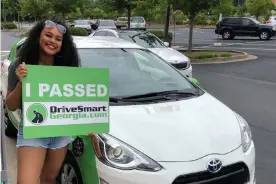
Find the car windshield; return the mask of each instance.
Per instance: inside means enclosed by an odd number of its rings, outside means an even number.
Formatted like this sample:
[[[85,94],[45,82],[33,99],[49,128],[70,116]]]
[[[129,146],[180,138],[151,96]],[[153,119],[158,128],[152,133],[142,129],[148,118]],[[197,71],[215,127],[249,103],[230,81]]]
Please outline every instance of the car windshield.
[[[99,26],[114,26],[114,24],[115,26],[114,21],[100,21]]]
[[[139,32],[129,33],[125,32],[121,32],[117,34],[119,35],[119,37],[125,40],[127,40],[135,43],[143,47],[148,48],[164,48],[166,47],[160,39],[159,39],[154,35],[150,33]]]
[[[175,69],[163,60],[158,57],[150,51],[142,49],[130,49],[108,48],[100,48],[94,49],[78,49],[81,61],[81,65],[84,67],[103,68],[108,68],[110,77],[110,97],[122,96],[126,96],[139,95],[148,93],[175,90],[183,90],[191,92],[196,92],[198,89],[193,86],[186,78]]]
[[[90,21],[88,20],[76,20],[75,23],[77,25],[84,25],[89,24]]]
[[[145,20],[141,17],[132,17],[131,20],[131,22],[138,23],[143,23],[144,21]]]

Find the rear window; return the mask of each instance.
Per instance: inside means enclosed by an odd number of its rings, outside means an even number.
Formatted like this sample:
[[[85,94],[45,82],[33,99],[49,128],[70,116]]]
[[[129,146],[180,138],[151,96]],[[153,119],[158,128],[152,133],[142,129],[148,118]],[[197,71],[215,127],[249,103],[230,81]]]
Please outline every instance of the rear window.
[[[127,21],[127,18],[126,18],[120,17],[122,18],[118,18],[118,21]]]
[[[144,22],[144,18],[142,17],[132,17],[131,20],[131,22],[135,22],[142,23]]]

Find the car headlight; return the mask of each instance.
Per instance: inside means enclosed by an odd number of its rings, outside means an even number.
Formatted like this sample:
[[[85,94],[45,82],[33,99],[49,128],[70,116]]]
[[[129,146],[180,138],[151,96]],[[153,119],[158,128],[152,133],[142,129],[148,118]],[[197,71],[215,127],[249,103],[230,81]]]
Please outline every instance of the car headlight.
[[[236,113],[236,116],[240,126],[241,130],[241,135],[243,151],[246,152],[247,152],[251,145],[252,141],[252,133],[250,128],[248,124],[241,116]]]
[[[108,166],[123,170],[132,170],[136,169],[137,170],[150,171],[155,172],[161,170],[162,168],[159,164],[150,158],[134,148],[111,136],[107,134],[99,134],[101,135],[96,135],[92,137],[93,144],[97,158],[102,162]]]
[[[271,28],[275,31],[276,31],[276,27]]]

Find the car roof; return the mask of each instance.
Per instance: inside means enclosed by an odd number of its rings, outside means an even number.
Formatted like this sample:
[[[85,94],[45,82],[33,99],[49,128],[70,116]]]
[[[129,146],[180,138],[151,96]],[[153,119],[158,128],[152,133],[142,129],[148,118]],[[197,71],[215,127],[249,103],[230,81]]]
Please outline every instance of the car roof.
[[[77,48],[118,48],[129,49],[127,48],[136,49],[146,49],[141,46],[137,44],[131,42],[115,37],[111,37],[99,36],[95,37],[81,36],[73,36],[73,40]],[[25,38],[22,38],[15,43],[16,47],[17,47],[25,42],[24,41],[28,38],[27,37],[23,37]]]
[[[152,34],[150,32],[142,30],[137,30],[125,29],[127,30],[121,29],[112,29],[104,28],[106,29],[101,29],[96,31],[108,31],[120,33],[134,34],[141,33],[145,33]]]
[[[75,36],[73,37],[74,43],[75,43],[77,48],[121,48],[125,49],[129,48],[144,49],[144,48],[134,43],[115,37],[109,37],[101,36],[89,37]]]

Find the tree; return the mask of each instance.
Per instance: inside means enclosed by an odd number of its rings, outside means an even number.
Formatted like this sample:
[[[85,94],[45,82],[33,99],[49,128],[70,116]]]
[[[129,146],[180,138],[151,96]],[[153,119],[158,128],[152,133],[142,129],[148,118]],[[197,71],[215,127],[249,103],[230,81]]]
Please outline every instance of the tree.
[[[20,12],[21,16],[25,17],[26,16],[32,15],[35,19],[43,17],[47,17],[47,16],[51,10],[51,4],[49,1],[45,0],[38,0],[40,1],[34,0],[19,0],[19,4],[21,9]]]
[[[174,0],[172,1],[174,9],[178,9],[182,10],[184,14],[188,17],[190,26],[189,35],[189,42],[188,51],[191,52],[192,50],[193,29],[194,25],[194,21],[196,16],[199,12],[203,12],[207,10],[209,10],[217,5],[222,0]]]
[[[8,14],[12,15],[14,16],[14,20],[16,20],[15,16],[18,15],[18,14],[20,10],[20,6],[18,0],[2,0],[2,4],[4,5],[4,10],[3,15],[4,13],[4,18],[5,20],[5,16]]]
[[[78,8],[77,4],[79,3],[79,0],[49,0],[49,1],[51,4],[53,8],[53,9],[56,13],[60,13],[61,14],[64,19],[65,17],[65,15],[69,13],[73,12]]]
[[[260,16],[264,16],[271,15],[271,11],[274,9],[274,5],[272,1],[270,0],[246,0],[246,2],[245,4],[247,9],[250,14],[255,16],[257,20]]]
[[[234,9],[235,11],[235,7],[233,1],[234,0],[220,0],[218,4],[212,9],[212,13],[216,15],[219,15],[221,12],[223,16],[228,16],[233,15]]]

